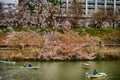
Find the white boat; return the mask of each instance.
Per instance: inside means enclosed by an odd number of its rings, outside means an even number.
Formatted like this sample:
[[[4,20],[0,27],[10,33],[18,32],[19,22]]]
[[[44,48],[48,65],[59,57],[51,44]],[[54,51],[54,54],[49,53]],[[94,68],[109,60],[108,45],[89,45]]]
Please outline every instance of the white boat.
[[[25,66],[20,66],[21,69],[38,69],[40,67],[38,66],[31,66],[33,67]]]
[[[107,74],[103,72],[100,72],[96,74],[95,75],[91,73],[86,73],[86,77],[90,79],[97,78],[106,77],[107,75]]]
[[[15,64],[17,62],[6,60],[0,60],[1,63],[10,63]]]
[[[90,64],[86,63],[82,63],[83,66],[90,66]]]

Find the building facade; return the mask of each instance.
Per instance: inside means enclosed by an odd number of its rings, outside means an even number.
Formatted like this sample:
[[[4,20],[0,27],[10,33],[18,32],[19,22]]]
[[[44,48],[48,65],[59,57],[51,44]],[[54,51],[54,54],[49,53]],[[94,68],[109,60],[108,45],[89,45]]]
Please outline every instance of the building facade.
[[[84,16],[86,16],[90,17],[92,14],[94,12],[101,9],[113,9],[114,11],[120,9],[120,0],[78,0],[76,1],[80,2],[81,5],[84,13],[83,12]],[[67,12],[70,7],[70,5],[71,5],[73,0],[60,0],[63,2],[62,13],[63,15],[67,14]]]

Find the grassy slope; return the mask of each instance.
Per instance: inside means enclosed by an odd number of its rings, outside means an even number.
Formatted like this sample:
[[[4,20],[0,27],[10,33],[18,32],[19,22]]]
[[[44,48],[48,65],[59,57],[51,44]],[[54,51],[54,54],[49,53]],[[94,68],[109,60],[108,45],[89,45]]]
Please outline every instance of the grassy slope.
[[[80,35],[83,31],[89,32],[88,33],[92,36],[96,36],[100,37],[103,41],[105,43],[116,43],[120,44],[120,28],[115,29],[117,28],[114,29],[112,28],[75,28],[71,30],[77,31]],[[4,43],[3,40],[4,40],[6,35],[2,33],[0,33],[0,39],[1,37],[0,42],[0,44]],[[53,31],[56,29],[46,29],[42,28],[42,29],[39,30],[41,31]],[[63,32],[63,29],[61,28],[56,30],[59,32]],[[15,31],[22,31],[19,29],[15,29]],[[38,30],[33,28],[32,28],[32,30]],[[5,32],[3,33],[6,33],[8,31],[10,31],[8,30]],[[27,29],[22,29],[25,30]]]
[[[83,29],[72,29],[80,33],[84,32],[83,31],[83,30],[87,32],[92,36],[96,36],[100,37],[103,41],[105,43],[111,43],[109,44],[115,43],[120,44],[120,28],[115,29],[111,28],[87,28]]]
[[[85,31],[86,31],[92,36],[96,36],[100,37],[102,41],[106,44],[120,44],[120,28],[115,29],[111,28],[103,28],[99,29],[91,28],[89,29],[85,29]],[[102,51],[103,56],[104,54],[104,59],[120,59],[120,54],[119,53],[120,47],[118,46],[106,46],[105,49],[105,51]]]
[[[87,32],[88,33],[92,36],[96,36],[100,37],[103,41],[104,43],[108,43],[112,44],[113,43],[120,44],[120,29],[118,28],[119,29],[107,28],[100,28],[102,29],[96,28],[75,28],[71,30],[77,31],[80,35],[82,32]],[[119,52],[115,52],[119,50],[119,48],[112,47],[114,48],[107,48],[105,49],[109,52],[105,52],[105,55],[110,57],[111,58],[117,58],[115,57],[119,58],[120,56],[118,53]],[[3,40],[5,39],[6,34],[2,33],[0,33],[0,39],[1,37],[0,42],[0,44],[4,44]],[[43,32],[44,31],[49,31],[47,32],[52,31],[53,31],[56,29],[41,29],[39,30]],[[64,29],[60,28],[61,29],[57,29],[58,32],[64,33]],[[18,30],[16,31],[22,31],[20,30],[16,29]],[[33,29],[31,30],[35,30],[37,29]]]

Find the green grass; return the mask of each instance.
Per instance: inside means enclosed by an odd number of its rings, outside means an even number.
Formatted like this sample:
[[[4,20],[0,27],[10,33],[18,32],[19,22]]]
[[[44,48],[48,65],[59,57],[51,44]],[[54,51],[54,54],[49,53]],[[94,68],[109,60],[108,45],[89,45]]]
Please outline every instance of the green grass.
[[[99,36],[100,37],[105,34],[108,34],[112,31],[120,31],[120,28],[72,28],[69,30],[73,30],[79,33],[80,34],[84,31],[86,31],[88,33],[92,36]],[[17,32],[23,31],[27,31],[29,29],[33,31],[40,30],[42,32],[47,31],[45,32],[57,31],[63,33],[64,33],[65,28],[64,30],[64,28],[19,28],[13,27],[13,29]],[[0,28],[3,32],[4,33],[10,32],[10,30],[3,27],[0,27]]]
[[[120,31],[120,28],[72,28],[72,30],[79,32],[77,33],[82,33],[84,31],[88,32],[90,35],[94,36],[98,35],[96,36],[101,36],[105,33],[110,33],[112,31]]]

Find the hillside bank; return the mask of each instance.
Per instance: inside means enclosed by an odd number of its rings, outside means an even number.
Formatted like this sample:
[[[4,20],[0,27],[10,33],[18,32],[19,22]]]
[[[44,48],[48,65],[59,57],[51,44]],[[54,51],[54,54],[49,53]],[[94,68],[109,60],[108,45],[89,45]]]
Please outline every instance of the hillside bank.
[[[38,29],[33,31],[33,29],[29,30],[22,30],[18,32],[10,32],[9,34],[1,33],[0,36],[1,37],[0,42],[2,44],[16,44],[23,45],[22,48],[20,48],[12,52],[1,52],[0,58],[2,59],[6,59],[25,60],[85,60],[104,59],[118,59],[120,58],[120,54],[119,49],[120,51],[120,46],[104,46],[104,44],[120,44],[120,29],[116,29],[106,28],[102,29],[86,28],[78,29],[80,28],[68,29],[58,28],[60,29]],[[32,45],[35,44],[39,45],[39,47],[35,47],[31,46],[26,48],[24,45]]]

